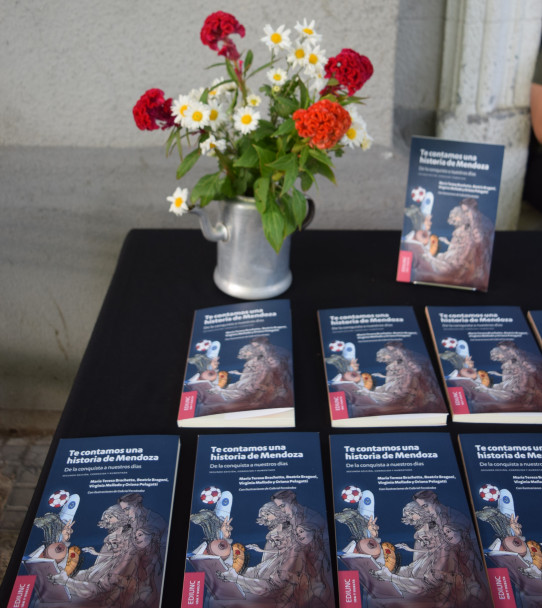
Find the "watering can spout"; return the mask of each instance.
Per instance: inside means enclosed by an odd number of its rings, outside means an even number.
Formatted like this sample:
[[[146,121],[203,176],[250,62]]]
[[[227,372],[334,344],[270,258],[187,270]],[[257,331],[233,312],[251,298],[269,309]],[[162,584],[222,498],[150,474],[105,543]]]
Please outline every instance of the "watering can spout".
[[[213,227],[208,217],[206,210],[199,207],[194,207],[190,212],[198,216],[203,236],[208,240],[213,242],[226,241],[229,239],[229,232],[227,226],[219,221]]]

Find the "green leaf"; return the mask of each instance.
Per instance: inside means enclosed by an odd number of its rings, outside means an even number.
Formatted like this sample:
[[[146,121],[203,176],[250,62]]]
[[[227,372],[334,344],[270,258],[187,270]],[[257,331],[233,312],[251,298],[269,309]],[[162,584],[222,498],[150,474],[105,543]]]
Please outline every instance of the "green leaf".
[[[292,118],[288,118],[280,125],[278,129],[274,131],[272,135],[275,137],[279,137],[283,135],[287,135],[295,131],[295,122]]]
[[[307,203],[306,198],[303,193],[298,190],[294,188],[292,193],[291,200],[290,208],[292,212],[296,226],[300,229],[307,214]]]
[[[314,175],[309,171],[304,171],[300,173],[301,183],[301,187],[303,191],[305,191],[309,190],[315,181]]]
[[[234,83],[238,84],[238,79],[233,67],[230,61],[226,61],[226,67],[228,74]]]
[[[252,137],[254,141],[258,142],[274,134],[275,128],[271,122],[264,120],[259,120],[258,126],[252,134]]]
[[[201,151],[198,147],[185,157],[183,161],[180,164],[177,170],[177,179],[181,179],[195,164],[201,155]]]
[[[274,170],[267,165],[273,162],[275,158],[275,154],[273,150],[259,146],[254,145],[254,149],[255,149],[258,155],[259,159],[259,164],[260,172],[262,177],[270,177]]]
[[[301,150],[299,158],[299,165],[300,169],[304,168],[308,158],[309,154],[309,148],[308,146],[304,146]]]
[[[233,197],[245,194],[248,188],[251,176],[250,172],[246,169],[242,169],[234,173],[233,184]]]
[[[275,251],[278,253],[282,245],[284,233],[285,222],[279,208],[276,204],[268,205],[266,212],[262,214],[263,231],[268,241]]]
[[[259,212],[262,214],[266,212],[268,198],[269,194],[270,184],[270,178],[259,177],[254,183],[254,188],[255,202]]]
[[[244,65],[244,74],[246,75],[247,72],[250,68],[252,64],[253,60],[253,52],[250,50],[248,50],[245,60]]]
[[[298,102],[290,99],[286,97],[277,97],[275,101],[274,107],[278,115],[284,118],[289,118],[299,107]]]
[[[310,97],[309,92],[305,84],[300,80],[299,82],[300,94],[300,100],[301,108],[305,109],[309,107],[310,103]]]
[[[329,167],[333,167],[333,163],[326,153],[321,150],[317,148],[309,148],[309,155],[321,163],[328,165]]]
[[[196,184],[192,190],[191,195],[191,201],[195,204],[199,198],[201,206],[204,206],[216,198],[220,193],[222,185],[222,181],[221,172],[216,173],[203,176]]]
[[[254,145],[253,147],[251,144],[250,146],[246,148],[242,154],[233,164],[234,167],[254,168],[258,167],[259,161],[259,157]]]
[[[292,160],[287,168],[286,167],[282,189],[282,193],[288,192],[293,186],[299,175],[299,170],[298,159],[296,155],[293,154],[289,155]]]
[[[314,158],[310,158],[307,164],[307,170],[314,174],[315,173],[321,174],[335,184],[336,182],[334,174],[329,164],[325,164],[319,161]]]
[[[268,166],[273,169],[283,171],[287,170],[292,164],[296,162],[296,155],[291,153],[282,156],[272,162],[268,163]]]

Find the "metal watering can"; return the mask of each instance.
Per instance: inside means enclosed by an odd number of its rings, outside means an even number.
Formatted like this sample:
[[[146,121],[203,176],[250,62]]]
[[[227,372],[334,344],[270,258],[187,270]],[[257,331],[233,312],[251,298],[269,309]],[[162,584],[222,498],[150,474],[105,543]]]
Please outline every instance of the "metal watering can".
[[[261,218],[252,197],[240,197],[229,201],[217,201],[219,222],[212,226],[205,208],[196,207],[190,211],[198,216],[202,233],[207,240],[217,242],[217,264],[214,271],[213,278],[217,287],[227,294],[241,299],[252,300],[272,298],[286,291],[292,282],[292,275],[289,267],[291,236],[286,238],[278,254],[271,247],[264,236]],[[307,213],[302,228],[307,228],[314,216],[314,202],[307,198]]]

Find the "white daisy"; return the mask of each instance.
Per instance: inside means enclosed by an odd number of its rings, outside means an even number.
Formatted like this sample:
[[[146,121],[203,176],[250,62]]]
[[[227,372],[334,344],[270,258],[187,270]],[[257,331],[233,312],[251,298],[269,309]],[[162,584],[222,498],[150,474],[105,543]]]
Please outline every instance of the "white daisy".
[[[233,90],[235,90],[236,86],[233,82],[225,83],[223,76],[218,78],[214,79],[209,89],[208,96],[208,101],[210,102],[214,99],[221,99]]]
[[[241,133],[246,134],[256,129],[260,118],[260,113],[249,106],[245,106],[237,109],[233,115],[235,129]]]
[[[283,85],[287,78],[286,71],[280,68],[275,68],[270,70],[266,73],[267,77],[273,85],[278,86]]]
[[[203,155],[214,156],[215,154],[215,150],[222,152],[226,149],[226,141],[222,139],[218,140],[211,134],[205,141],[200,144],[200,148]]]
[[[311,75],[322,71],[324,67],[327,62],[327,58],[325,56],[325,51],[322,51],[318,45],[308,51],[307,56],[307,60],[305,65],[305,69],[306,73]]]
[[[271,25],[267,24],[264,28],[265,36],[260,40],[263,42],[271,49],[278,48],[283,49],[287,49],[290,44],[289,35],[291,30],[284,30],[285,26],[281,25],[275,30]]]
[[[178,186],[171,197],[167,197],[167,200],[171,202],[171,205],[169,211],[179,216],[180,216],[190,211],[188,204],[189,193],[187,188],[182,189]]]
[[[199,101],[200,101],[205,89],[204,87],[200,87],[198,88],[193,89],[189,92],[189,96],[192,100]]]
[[[187,129],[196,130],[209,125],[210,117],[210,108],[209,106],[198,101],[192,101],[188,107],[184,114],[184,120],[183,122]]]
[[[307,23],[307,19],[305,17],[302,24],[298,22],[295,26],[295,30],[299,33],[301,37],[305,39],[309,39],[315,42],[319,42],[322,38],[322,36],[314,31],[314,27],[315,21],[313,20],[309,23]]]
[[[340,142],[352,148],[360,147],[364,149],[368,149],[372,142],[372,138],[368,135],[365,122],[361,116],[353,109],[349,112],[351,117],[352,122],[348,130]]]
[[[306,67],[308,60],[308,54],[310,51],[310,45],[300,42],[292,47],[291,51],[287,57],[287,61],[294,67]]]
[[[366,132],[362,142],[361,145],[362,150],[367,150],[371,147],[374,140],[370,135]]]
[[[228,118],[226,109],[224,105],[219,103],[215,98],[208,103],[209,111],[209,124],[212,129],[217,129],[221,125],[225,123]]]
[[[324,77],[324,75],[322,72],[310,73],[310,79],[307,84],[307,86],[310,92],[319,92],[324,88],[327,81]]]
[[[254,107],[258,107],[261,104],[262,100],[258,95],[254,94],[249,94],[247,97],[247,105]]]
[[[172,104],[171,112],[174,117],[175,123],[184,126],[184,122],[186,117],[186,113],[188,109],[191,102],[189,96],[185,95],[180,95]]]

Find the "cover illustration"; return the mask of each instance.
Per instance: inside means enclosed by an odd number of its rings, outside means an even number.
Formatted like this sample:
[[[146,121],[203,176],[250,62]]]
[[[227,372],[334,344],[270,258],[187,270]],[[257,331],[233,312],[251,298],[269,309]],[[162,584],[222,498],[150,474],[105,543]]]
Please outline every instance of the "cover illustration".
[[[195,312],[192,333],[178,418],[178,426],[226,425],[230,426],[247,425],[243,418],[247,419],[250,426],[274,425],[281,426],[294,426],[294,402],[292,356],[291,314],[288,300],[257,301],[200,309]],[[283,422],[276,420],[281,415]]]
[[[401,239],[397,277],[397,281],[443,285],[485,291],[488,287],[504,150],[504,146],[453,141],[434,138],[413,137],[411,144],[404,221]]]
[[[320,443],[318,433],[281,433],[214,435],[199,436],[198,443],[182,603],[182,608],[247,607],[334,608],[334,596],[321,463]]]
[[[112,606],[156,608],[160,607],[174,486],[178,461],[179,441],[178,436],[119,436],[60,440],[33,525],[8,608],[67,607],[101,607]]]
[[[542,420],[542,356],[521,309],[514,306],[481,306],[477,307],[427,307],[427,313],[444,378],[447,386],[453,419],[476,422],[475,416],[496,422],[511,422],[511,415],[523,417],[533,422]]]
[[[358,426],[430,424],[446,424],[447,409],[425,346],[413,309],[407,306],[370,307],[363,307],[322,310],[318,312],[333,426]]]
[[[478,528],[486,560],[496,606],[535,608],[542,605],[542,524],[540,518],[539,502],[542,497],[542,436],[538,434],[465,434],[460,436],[460,442]]]
[[[340,435],[330,437],[337,550],[340,608],[423,607],[486,608],[492,604],[487,577],[450,437],[445,433],[403,433]]]

